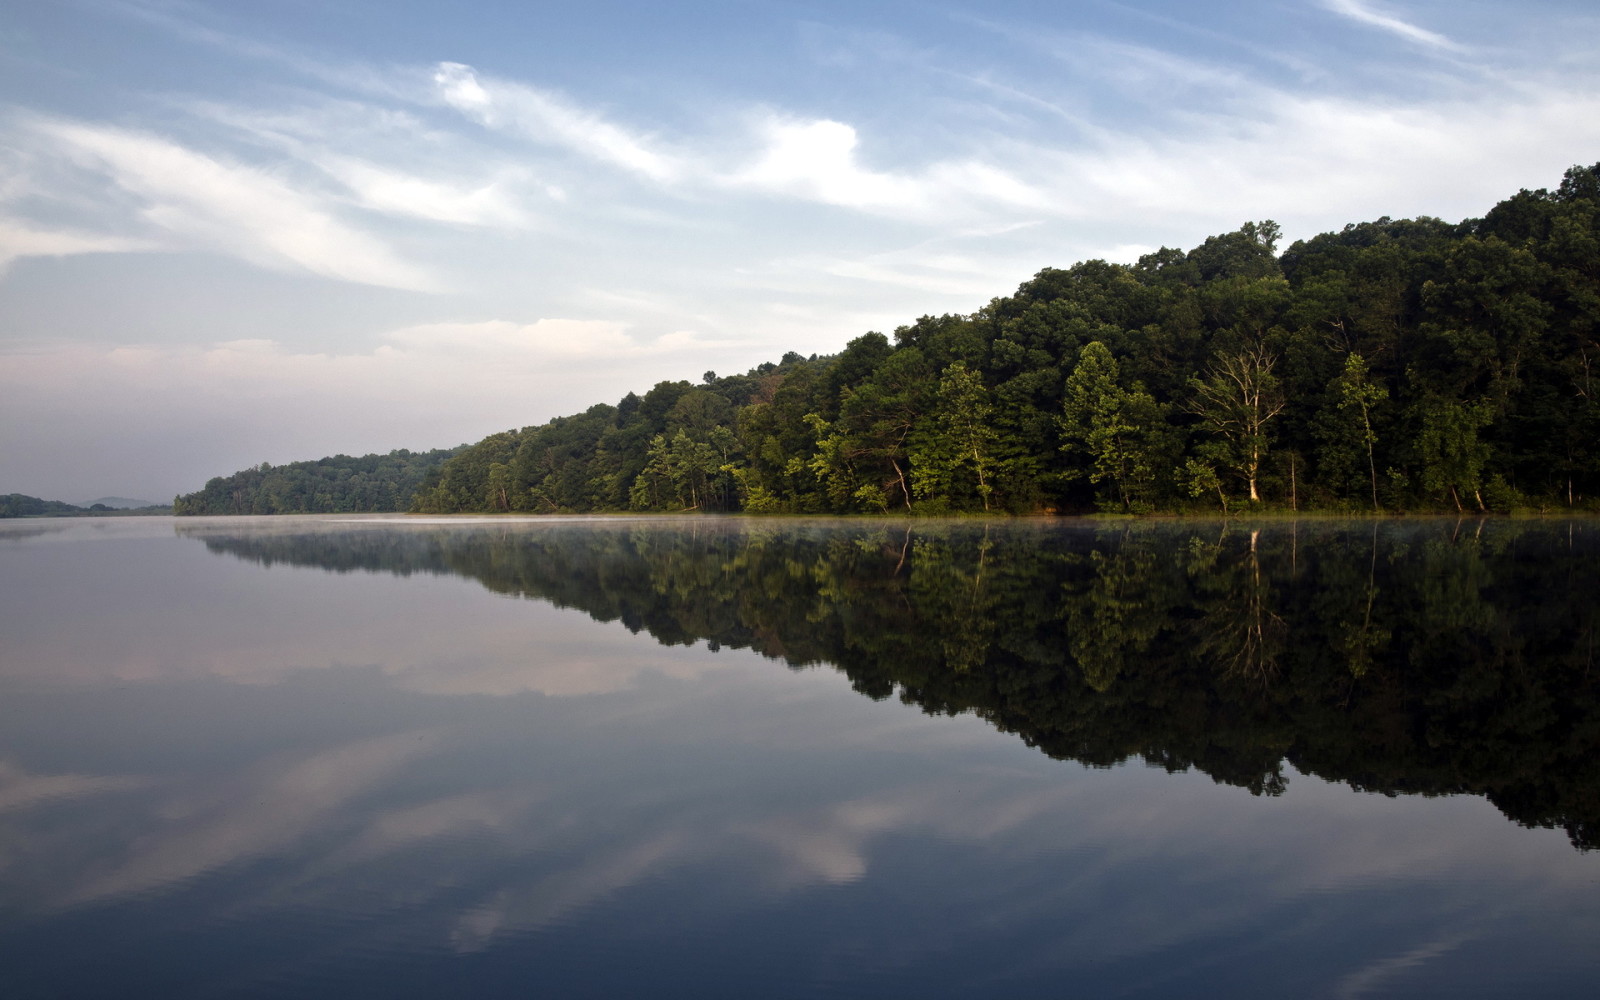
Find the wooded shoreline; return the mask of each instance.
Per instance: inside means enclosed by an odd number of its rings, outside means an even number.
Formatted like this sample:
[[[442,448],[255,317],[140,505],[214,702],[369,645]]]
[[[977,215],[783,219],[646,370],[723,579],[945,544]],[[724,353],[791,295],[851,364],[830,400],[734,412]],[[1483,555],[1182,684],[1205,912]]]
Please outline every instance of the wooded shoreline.
[[[1280,230],[1269,220],[1210,238],[1188,252],[1164,247],[1129,266],[1096,260],[1044,272],[969,315],[924,316],[892,334],[864,333],[834,356],[788,354],[738,375],[660,382],[646,393],[449,450],[252,467],[174,500],[178,515],[409,510],[420,513],[571,513],[694,510],[759,513],[1233,513],[1280,509],[1308,513],[1493,513],[1600,511],[1600,180],[1600,164],[1568,170],[1557,190],[1521,191],[1473,221],[1379,218],[1276,249]]]

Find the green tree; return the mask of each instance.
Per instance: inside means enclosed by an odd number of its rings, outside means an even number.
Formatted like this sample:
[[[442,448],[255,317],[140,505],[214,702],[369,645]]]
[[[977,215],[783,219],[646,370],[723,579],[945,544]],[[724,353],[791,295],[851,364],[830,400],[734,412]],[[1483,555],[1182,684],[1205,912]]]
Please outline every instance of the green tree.
[[[912,506],[913,493],[908,478],[909,458],[908,439],[927,410],[938,386],[930,368],[918,347],[903,347],[893,352],[864,383],[842,392],[839,422],[850,440],[850,449],[859,467],[876,470],[875,481],[865,485],[878,487],[887,501],[890,497],[909,510]]]
[[[993,425],[993,408],[988,391],[978,373],[968,368],[965,362],[955,361],[944,369],[938,387],[934,411],[926,422],[926,428],[912,452],[912,491],[921,498],[960,502],[970,487],[977,495],[985,512],[990,509],[994,488],[992,482],[996,465],[993,450],[997,437]]]
[[[1091,461],[1086,475],[1092,484],[1109,483],[1113,503],[1128,513],[1136,503],[1145,508],[1152,498],[1165,423],[1162,409],[1141,384],[1125,390],[1119,383],[1119,365],[1103,342],[1093,341],[1082,349],[1078,363],[1065,381],[1063,408],[1064,451],[1084,455]]]
[[[488,502],[492,510],[505,511],[510,509],[510,467],[504,462],[494,462],[488,467],[487,484]]]
[[[1453,400],[1432,399],[1422,401],[1421,429],[1417,442],[1422,464],[1422,481],[1424,488],[1436,494],[1448,493],[1458,511],[1462,510],[1460,493],[1464,491],[1472,494],[1480,510],[1485,509],[1480,493],[1483,471],[1489,457],[1489,447],[1480,439],[1480,431],[1493,421],[1493,406],[1487,402],[1465,403]]]
[[[1338,410],[1360,414],[1360,442],[1364,447],[1367,459],[1373,509],[1378,510],[1379,506],[1374,446],[1378,440],[1372,426],[1372,408],[1388,398],[1387,388],[1371,379],[1366,361],[1361,354],[1353,352],[1347,356],[1343,372],[1336,380],[1339,401]]]

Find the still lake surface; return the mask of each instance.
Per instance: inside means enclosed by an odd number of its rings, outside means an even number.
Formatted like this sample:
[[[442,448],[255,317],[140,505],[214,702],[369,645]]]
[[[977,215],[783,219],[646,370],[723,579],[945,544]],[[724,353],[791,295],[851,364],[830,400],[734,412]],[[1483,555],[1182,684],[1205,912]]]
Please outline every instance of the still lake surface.
[[[1600,747],[1600,522],[927,522],[719,519],[324,519],[85,519],[0,522],[0,997],[325,997],[1594,997],[1600,989]]]

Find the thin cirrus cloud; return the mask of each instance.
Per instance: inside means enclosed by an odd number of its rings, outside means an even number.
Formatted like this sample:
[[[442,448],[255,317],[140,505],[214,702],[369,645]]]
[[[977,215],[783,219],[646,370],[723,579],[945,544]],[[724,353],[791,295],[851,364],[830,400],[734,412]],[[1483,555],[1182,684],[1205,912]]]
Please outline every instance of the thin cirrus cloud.
[[[1465,48],[1444,35],[1417,26],[1393,14],[1387,13],[1361,0],[1323,0],[1323,6],[1330,11],[1361,23],[1389,32],[1406,40],[1426,47],[1454,52],[1463,52]]]
[[[529,183],[528,171],[498,160],[454,135],[431,128],[408,109],[389,108],[369,103],[325,98],[280,111],[243,108],[212,101],[190,102],[183,108],[197,119],[218,125],[247,144],[273,152],[335,184],[328,197],[386,215],[457,225],[511,229],[526,227],[532,220],[522,204],[521,192]]]
[[[382,213],[406,216],[426,221],[464,225],[521,228],[528,218],[505,181],[499,180],[471,187],[393,170],[361,159],[333,154],[321,154],[313,156],[313,162],[347,189],[359,205]]]
[[[655,149],[647,138],[633,134],[598,115],[546,91],[524,84],[480,76],[472,66],[451,62],[438,63],[433,76],[441,102],[487,128],[508,131],[539,143],[553,144],[637,174],[657,183],[669,183],[682,177],[686,165],[672,155]]]
[[[960,210],[964,215],[982,215],[982,206],[1041,208],[1046,201],[1037,190],[1003,170],[978,160],[937,162],[917,172],[877,171],[860,162],[858,130],[842,121],[770,114],[755,116],[748,135],[736,137],[734,145],[755,146],[754,155],[742,163],[711,153],[714,140],[684,141],[676,151],[667,151],[658,139],[631,131],[546,90],[481,74],[469,65],[447,62],[437,65],[433,78],[442,102],[483,127],[570,152],[684,194],[702,194],[705,187],[728,194],[761,194],[824,204],[874,214],[925,221]]]
[[[0,276],[14,260],[25,257],[69,256],[78,254],[138,252],[157,249],[159,245],[153,241],[136,238],[78,231],[65,228],[42,229],[28,223],[0,218]]]
[[[1073,179],[1085,213],[1097,204],[1154,213],[1176,220],[1227,213],[1241,220],[1264,210],[1293,225],[1297,236],[1337,223],[1330,209],[1350,220],[1369,215],[1436,214],[1450,219],[1483,212],[1493,203],[1481,193],[1487,188],[1501,197],[1550,172],[1548,135],[1563,134],[1574,148],[1600,146],[1600,94],[1530,85],[1508,90],[1491,102],[1464,101],[1383,108],[1349,98],[1304,96],[1278,92],[1260,96],[1249,123],[1160,138],[1116,137],[1089,152],[1064,157],[1061,173]],[[1485,135],[1497,137],[1492,151],[1482,146]]]
[[[109,181],[120,193],[136,200],[138,219],[166,249],[204,249],[238,256],[262,266],[275,269],[296,268],[329,278],[401,289],[432,290],[436,283],[425,270],[400,258],[384,242],[340,220],[311,196],[267,170],[217,159],[148,133],[61,120],[41,120],[32,130],[66,160]]]

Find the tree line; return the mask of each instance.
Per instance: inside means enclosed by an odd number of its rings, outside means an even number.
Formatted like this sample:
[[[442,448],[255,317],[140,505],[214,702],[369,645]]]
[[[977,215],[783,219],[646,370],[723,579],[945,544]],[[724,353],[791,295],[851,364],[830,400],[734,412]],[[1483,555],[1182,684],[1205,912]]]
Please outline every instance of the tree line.
[[[177,515],[248,515],[318,513],[393,512],[406,510],[426,476],[440,467],[456,450],[443,448],[420,453],[403,449],[355,457],[342,455],[276,466],[264,462],[226,477],[211,478],[202,490],[176,497],[172,508]]]
[[[0,518],[76,516],[111,516],[168,513],[170,508],[159,506],[132,508],[116,508],[100,503],[82,506],[54,500],[47,500],[28,495],[14,493],[0,496]]]
[[[1453,223],[1425,217],[1352,224],[1278,250],[1279,226],[1267,220],[1209,238],[1188,252],[1165,247],[1129,265],[1093,260],[1041,273],[968,315],[925,316],[886,335],[870,331],[829,356],[790,354],[739,374],[671,382],[535,426],[495,433],[438,461],[408,461],[419,479],[337,471],[381,456],[246,470],[177,501],[179,514],[408,509],[415,512],[741,511],[755,513],[1150,512],[1273,508],[1336,511],[1503,511],[1600,507],[1600,165],[1568,169],[1556,190],[1521,190],[1479,218]]]
[[[1331,510],[1486,510],[1595,506],[1600,484],[1600,170],[1600,165],[1570,169],[1556,190],[1521,191],[1476,220],[1378,219],[1295,243],[1279,256],[1274,222],[1250,223],[1185,252],[1164,247],[1129,266],[1096,260],[1048,270],[969,315],[925,316],[887,336],[868,332],[831,357],[789,355],[740,375],[660,383],[647,392],[537,426],[491,435],[452,458],[425,481],[410,509],[420,512],[496,511],[699,510],[800,513],[1235,509],[1260,505]]]

